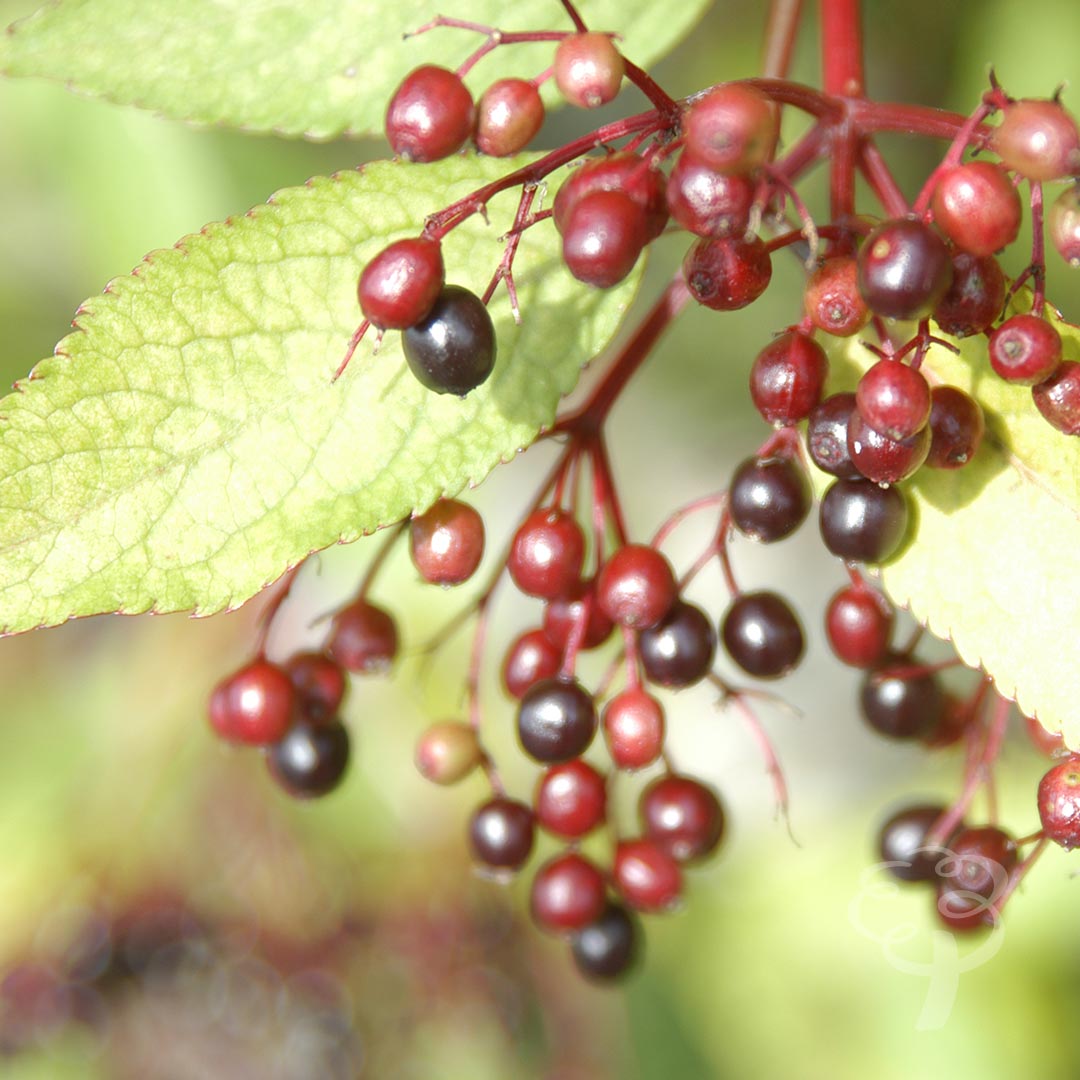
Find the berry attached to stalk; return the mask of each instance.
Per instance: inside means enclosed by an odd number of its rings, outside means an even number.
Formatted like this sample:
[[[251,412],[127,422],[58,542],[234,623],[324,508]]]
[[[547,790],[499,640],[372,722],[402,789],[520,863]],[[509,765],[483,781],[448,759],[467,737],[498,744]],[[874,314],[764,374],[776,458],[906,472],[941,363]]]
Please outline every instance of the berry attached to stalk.
[[[557,46],[554,62],[554,77],[556,85],[569,103],[581,108],[595,108],[613,100],[618,94],[625,71],[625,62],[609,36],[603,33],[585,32],[567,36]]]
[[[714,88],[693,102],[683,116],[682,129],[687,151],[699,161],[722,173],[748,173],[771,158],[778,137],[779,121],[777,108],[761,91],[741,83],[731,82]]]
[[[475,112],[472,96],[459,76],[453,71],[434,65],[422,65],[407,75],[396,91],[388,107],[385,124],[387,138],[394,152],[409,161],[425,163],[443,159],[460,150],[473,132]]]
[[[804,635],[798,619],[788,604],[777,594],[767,590],[736,595],[722,619],[721,634],[726,649],[732,660],[748,673],[758,678],[779,678],[798,665],[805,648]]]
[[[258,746],[276,743],[283,737],[296,717],[297,695],[289,675],[277,665],[263,659],[256,659],[220,682],[212,692],[209,705],[209,721],[217,734],[228,741]]]
[[[1080,755],[1072,755],[1048,771],[1040,781],[1038,789],[1038,809],[1045,836],[1068,850],[1080,845]]]
[[[283,738],[268,750],[267,765],[272,776],[289,794],[302,798],[322,796],[338,787],[347,769],[350,753],[350,743],[347,730],[339,721],[315,723],[302,720],[293,725]]]
[[[742,237],[728,237],[700,240],[689,249],[683,261],[683,273],[690,293],[700,304],[714,310],[728,311],[741,309],[756,300],[766,289],[771,279],[772,271],[771,259],[767,249],[758,236],[752,234]]]
[[[929,315],[948,289],[952,278],[951,262],[946,244],[931,227],[915,219],[898,219],[881,224],[867,236],[858,254],[858,285],[863,298],[874,313],[884,317],[911,320]]]
[[[429,583],[449,586],[463,583],[471,577],[479,565],[484,551],[485,536],[482,518],[474,508],[457,500],[444,498],[439,500],[410,523],[410,551],[413,563],[423,579]]]
[[[374,257],[364,268],[358,281],[358,298],[363,316],[380,330],[394,329],[403,330],[418,323],[430,312],[444,285],[445,274],[440,243],[419,237],[400,240],[391,244]]]
[[[463,286],[448,285],[443,287],[430,311],[421,321],[405,330],[402,335],[402,345],[409,368],[421,384],[437,393],[464,396],[484,382],[494,369],[496,354],[496,337],[491,317],[481,299]]]

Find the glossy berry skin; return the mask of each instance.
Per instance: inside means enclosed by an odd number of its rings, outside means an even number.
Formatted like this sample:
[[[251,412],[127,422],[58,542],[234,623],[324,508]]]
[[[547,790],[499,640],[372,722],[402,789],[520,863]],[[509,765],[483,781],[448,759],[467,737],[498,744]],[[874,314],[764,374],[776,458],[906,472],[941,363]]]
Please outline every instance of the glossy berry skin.
[[[541,128],[545,117],[545,109],[536,85],[528,79],[507,78],[496,81],[483,94],[477,104],[474,140],[481,153],[496,157],[512,155],[524,149]]]
[[[651,241],[662,233],[668,221],[664,174],[634,153],[616,152],[588,159],[574,170],[556,194],[552,208],[556,229],[562,234],[565,230],[570,211],[584,195],[599,191],[617,191],[627,195],[644,210],[647,240]]]
[[[534,760],[547,764],[565,762],[586,751],[594,736],[598,723],[592,696],[576,680],[555,678],[535,683],[522,697],[518,712],[517,723],[519,739],[524,749]]]
[[[484,382],[495,368],[496,342],[494,326],[486,307],[474,293],[460,286],[445,285],[425,318],[402,333],[402,347],[410,370],[423,386],[438,393],[464,396]]]
[[[1062,357],[1062,341],[1057,331],[1048,321],[1032,314],[1018,314],[1011,317],[994,330],[989,339],[988,350],[991,366],[1000,377],[1013,384],[1033,386],[1048,379],[1060,364]]]
[[[1075,184],[1061,192],[1052,205],[1046,219],[1047,234],[1052,244],[1062,258],[1073,267],[1080,266],[1080,190]]]
[[[300,721],[293,725],[281,740],[269,748],[266,760],[270,773],[283,789],[295,797],[304,798],[323,796],[338,787],[347,769],[350,753],[350,744],[347,729],[339,722],[310,723],[306,721]]]
[[[808,335],[792,330],[776,338],[759,353],[753,363],[750,376],[750,393],[755,406],[766,422],[786,426],[806,418],[820,402],[828,372],[828,359],[823,349]]]
[[[1073,361],[1063,361],[1050,378],[1032,388],[1033,400],[1040,413],[1053,427],[1067,435],[1080,435],[1080,363]]]
[[[853,463],[849,449],[848,436],[851,418],[855,410],[855,393],[841,392],[829,396],[810,412],[807,433],[807,446],[810,457],[818,468],[841,479],[857,479],[862,475]]]
[[[900,219],[886,222],[874,229],[867,237],[858,253],[858,283],[860,292],[869,308],[877,315],[900,319],[915,319],[929,315],[948,289],[952,276],[951,260],[945,243],[931,227],[917,220]]]
[[[808,480],[802,468],[791,458],[775,456],[764,458],[748,458],[737,467],[730,484],[728,509],[734,526],[749,538],[765,543],[775,542],[793,533],[808,515],[813,500]]]
[[[510,696],[519,700],[529,688],[537,682],[556,676],[561,666],[561,650],[552,644],[542,629],[535,629],[524,633],[516,639],[507,652],[502,671],[503,684]]]
[[[944,846],[927,847],[926,842],[927,833],[945,812],[945,807],[935,804],[920,804],[905,808],[892,816],[881,828],[878,840],[878,849],[882,862],[894,864],[886,867],[892,876],[904,882],[929,882],[935,879],[937,865],[947,852]]]
[[[1080,171],[1080,135],[1073,117],[1055,100],[1023,99],[1008,104],[1003,111],[1001,123],[992,135],[991,148],[1001,157],[1004,164],[1029,180],[1045,181],[1063,178]]]
[[[985,429],[985,423],[981,407],[969,394],[949,384],[933,387],[931,394],[932,405],[929,426],[931,434],[931,443],[925,465],[941,469],[953,469],[962,467],[972,459],[981,444]]]
[[[623,280],[632,270],[647,240],[645,213],[642,207],[624,192],[615,190],[591,192],[578,199],[568,213],[562,237],[562,258],[573,276],[584,283],[601,288],[611,287]]]
[[[593,862],[576,852],[570,851],[554,857],[538,869],[533,880],[530,896],[530,908],[533,920],[542,929],[556,933],[563,933],[581,930],[601,916],[607,904],[605,877]]]
[[[586,978],[600,982],[608,982],[619,978],[630,969],[637,955],[640,933],[632,916],[619,904],[609,903],[598,919],[574,934],[571,940],[571,953],[577,970]]]
[[[953,276],[952,284],[934,310],[933,317],[942,331],[958,338],[987,331],[1000,315],[1006,298],[1007,282],[996,259],[992,256],[975,256],[960,251],[952,256]]]
[[[711,669],[716,647],[716,636],[709,619],[699,607],[679,599],[660,623],[639,633],[638,642],[640,659],[647,678],[654,683],[673,688],[689,686],[703,679]]]
[[[398,640],[395,622],[387,612],[361,599],[353,602],[335,615],[327,645],[328,654],[345,669],[356,674],[381,674],[388,670],[397,653]]]
[[[335,717],[344,698],[347,687],[343,668],[326,654],[319,652],[303,652],[291,656],[283,666],[295,689],[300,713],[308,720],[328,719]]]
[[[891,439],[870,427],[857,408],[853,413],[848,428],[848,447],[852,462],[862,475],[878,484],[892,484],[912,476],[925,461],[930,447],[931,435],[929,428],[925,426],[913,435],[903,440]]]
[[[761,239],[754,234],[742,237],[726,237],[700,240],[691,247],[683,261],[683,272],[689,292],[701,304],[709,309],[727,311],[741,309],[756,300],[766,289],[771,279],[772,268],[770,255]]]
[[[742,236],[746,231],[755,192],[755,182],[745,175],[719,173],[684,150],[680,155],[668,179],[666,190],[667,205],[673,219],[687,231],[703,237]]]
[[[645,767],[658,760],[663,750],[665,727],[665,714],[660,702],[645,691],[639,688],[625,690],[613,697],[604,708],[601,720],[610,756],[615,766],[620,769],[630,771]]]
[[[1017,851],[1009,834],[996,827],[963,827],[948,841],[949,857],[938,865],[938,875],[949,889],[973,894],[991,902],[1000,895],[1017,863]]]
[[[894,739],[913,739],[926,737],[938,727],[944,714],[946,698],[934,673],[911,675],[912,662],[900,657],[890,657],[880,666],[868,672],[864,679],[860,693],[861,712],[868,725],[878,733]]]
[[[574,759],[561,764],[553,765],[539,779],[534,800],[535,816],[541,827],[552,834],[569,839],[576,839],[584,836],[604,822],[606,813],[606,779],[589,764],[580,759]]]
[[[483,555],[485,539],[483,521],[479,513],[469,505],[453,499],[441,499],[410,523],[410,554],[415,567],[426,582],[449,586],[466,582],[477,569]]]
[[[443,287],[445,276],[441,247],[439,243],[419,237],[394,242],[380,252],[366,265],[359,278],[358,297],[362,313],[378,329],[404,329],[417,323],[430,311]]]
[[[620,841],[616,849],[612,871],[614,885],[628,905],[640,911],[658,913],[671,910],[680,900],[682,889],[682,874],[675,859],[654,842],[645,838]]]
[[[401,83],[390,102],[386,116],[385,127],[387,138],[395,154],[413,162],[433,162],[449,156],[461,148],[472,134],[475,115],[472,97],[459,76],[452,71],[435,65],[424,65],[412,71]]]
[[[862,417],[874,430],[894,440],[905,440],[924,428],[929,418],[931,404],[929,384],[921,372],[899,361],[884,359],[876,362],[861,376],[856,389],[856,408]]]
[[[645,836],[678,862],[684,864],[700,861],[713,853],[720,844],[724,832],[725,818],[721,803],[713,790],[694,778],[669,773],[654,780],[643,790],[639,802],[639,815]]]
[[[959,248],[973,255],[990,255],[1012,243],[1018,235],[1022,216],[1020,197],[1005,171],[998,165],[981,159],[954,167],[941,178],[934,192],[931,205],[935,223]]]
[[[844,560],[877,563],[885,562],[899,550],[907,530],[909,514],[906,500],[897,487],[883,488],[867,479],[855,480],[837,480],[828,489],[820,504],[819,521],[823,539],[829,551]]]
[[[625,69],[624,60],[609,37],[603,33],[587,32],[567,36],[557,46],[554,62],[554,77],[556,85],[569,103],[582,108],[595,108],[612,100],[618,95]]]
[[[585,622],[585,631],[580,646],[583,650],[595,648],[607,641],[614,628],[614,624],[604,613],[597,602],[594,581],[580,583],[569,595],[548,602],[545,606],[542,622],[543,631],[549,641],[562,653],[567,647],[583,617]]]
[[[440,785],[453,785],[468,776],[483,760],[483,754],[474,728],[468,723],[457,721],[444,721],[432,725],[423,733],[417,743],[414,759],[418,770],[425,779]]]
[[[872,667],[880,663],[888,652],[894,621],[894,612],[883,596],[871,588],[852,585],[841,589],[832,597],[826,610],[825,622],[827,639],[835,655],[846,665],[861,668]]]
[[[574,517],[557,507],[547,507],[534,510],[518,528],[513,540],[507,562],[508,571],[515,584],[526,595],[550,600],[569,595],[580,582],[585,552],[584,533]]]
[[[209,717],[211,725],[219,736],[231,742],[257,746],[275,743],[283,737],[296,717],[298,698],[290,677],[281,667],[263,659],[256,659],[223,680],[214,688],[209,701]]]
[[[496,870],[516,870],[526,863],[532,851],[534,840],[534,818],[531,810],[525,803],[502,796],[496,796],[478,807],[471,817],[468,829],[470,845],[473,856],[483,866]]]
[[[1039,815],[1044,833],[1049,839],[1068,850],[1080,845],[1080,755],[1072,755],[1050,769],[1040,780],[1037,799]]]
[[[783,598],[769,590],[736,595],[721,621],[721,636],[726,650],[733,661],[749,674],[758,678],[777,678],[787,673],[797,665],[805,649],[804,635],[798,618]]]
[[[716,87],[693,102],[683,115],[682,128],[686,150],[698,160],[719,172],[746,173],[767,161],[773,153],[778,135],[778,111],[764,94],[752,87],[734,82]]]
[[[851,256],[838,256],[827,260],[811,274],[804,291],[804,311],[815,327],[833,337],[847,337],[858,333],[870,320],[870,312],[859,291],[857,261]]]
[[[601,611],[614,622],[633,629],[643,629],[657,624],[668,612],[677,598],[678,587],[671,565],[663,554],[650,546],[639,544],[627,544],[614,553],[603,566],[597,578],[596,595]]]

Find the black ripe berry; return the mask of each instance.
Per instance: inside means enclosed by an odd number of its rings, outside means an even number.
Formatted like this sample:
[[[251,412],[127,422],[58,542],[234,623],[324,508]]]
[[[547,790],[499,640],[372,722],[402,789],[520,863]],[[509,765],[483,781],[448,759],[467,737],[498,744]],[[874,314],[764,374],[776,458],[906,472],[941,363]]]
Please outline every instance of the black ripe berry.
[[[934,804],[921,804],[908,807],[894,814],[881,828],[878,839],[878,849],[882,861],[891,864],[887,868],[892,876],[904,882],[930,881],[934,879],[936,865],[947,853],[943,847],[926,845],[926,836],[945,811],[945,807]]]
[[[534,821],[531,809],[524,803],[501,796],[496,796],[480,806],[473,814],[468,829],[471,850],[476,861],[493,870],[517,870],[529,859],[534,841]]]
[[[883,488],[867,479],[857,480],[837,480],[829,487],[820,504],[820,526],[823,539],[830,552],[845,560],[878,563],[886,561],[898,550],[906,535],[909,513],[907,503],[902,493],[895,487]]]
[[[447,157],[461,148],[473,132],[475,111],[471,95],[459,76],[453,71],[434,65],[423,65],[408,74],[396,91],[388,107],[385,124],[387,139],[396,154],[414,162],[431,162]]]
[[[807,431],[807,443],[809,455],[818,468],[841,479],[854,479],[862,476],[851,459],[848,443],[848,434],[852,415],[855,410],[855,393],[841,392],[824,399],[809,415]]]
[[[475,294],[461,286],[447,285],[442,290],[426,317],[402,333],[403,350],[410,369],[421,384],[435,392],[464,396],[484,382],[493,371],[496,355],[496,341],[493,323],[485,305]]]
[[[591,743],[597,727],[597,718],[593,699],[579,683],[574,680],[555,678],[541,681],[530,687],[522,697],[518,712],[518,731],[520,742],[527,753],[537,761],[548,764],[567,761],[581,754]]]
[[[892,657],[877,668],[868,672],[861,688],[860,699],[862,714],[868,725],[880,734],[897,739],[913,739],[928,736],[939,726],[945,711],[946,698],[935,673],[920,671],[903,657]]]
[[[641,663],[649,680],[660,685],[676,688],[692,685],[706,676],[711,669],[716,647],[716,636],[709,619],[699,607],[678,599],[669,612],[659,623],[640,632],[638,641]]]
[[[607,981],[619,978],[629,970],[637,956],[640,933],[634,918],[619,904],[609,903],[600,917],[571,937],[571,952],[576,966],[583,976],[598,981]]]
[[[295,724],[280,741],[268,750],[267,765],[272,776],[288,793],[301,798],[321,796],[335,789],[342,779],[348,765],[350,745],[347,730],[339,721],[316,723],[301,721]]]
[[[733,524],[745,535],[762,542],[774,542],[791,534],[809,514],[812,499],[809,483],[802,468],[790,457],[748,458],[735,471],[729,493],[729,510]]]
[[[803,632],[797,617],[783,598],[774,592],[760,591],[736,596],[722,619],[721,634],[725,648],[733,661],[750,674],[759,678],[775,678],[785,674],[798,664],[806,647]]]
[[[871,232],[864,242],[858,257],[858,282],[860,291],[869,308],[877,315],[902,319],[914,319],[929,315],[950,286],[952,271],[951,261],[944,241],[930,226],[914,219],[901,219],[884,223]]]

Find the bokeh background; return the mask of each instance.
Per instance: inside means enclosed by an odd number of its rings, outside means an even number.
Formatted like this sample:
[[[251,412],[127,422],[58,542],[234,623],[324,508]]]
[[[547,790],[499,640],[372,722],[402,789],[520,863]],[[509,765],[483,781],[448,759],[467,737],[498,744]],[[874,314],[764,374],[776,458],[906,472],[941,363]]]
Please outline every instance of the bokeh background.
[[[770,786],[752,738],[706,688],[671,699],[672,756],[718,786],[729,809],[730,831],[722,856],[691,874],[684,911],[647,922],[647,959],[632,979],[612,990],[583,984],[561,945],[528,927],[524,879],[503,889],[474,875],[467,862],[463,824],[485,791],[479,777],[449,791],[427,788],[412,768],[412,745],[427,720],[458,713],[466,638],[454,638],[427,668],[407,656],[394,679],[356,685],[345,709],[356,753],[345,787],[317,804],[293,805],[271,783],[257,754],[224,750],[204,722],[208,687],[247,656],[259,601],[234,614],[196,622],[182,616],[92,619],[0,642],[0,1069],[3,1077],[453,1078],[856,1077],[1075,1077],[1080,1067],[1074,1028],[1080,997],[1076,862],[1055,849],[1039,864],[990,942],[951,944],[936,934],[926,894],[881,895],[872,844],[881,819],[912,796],[947,799],[959,788],[960,756],[884,744],[864,729],[853,706],[858,677],[835,663],[814,631],[806,665],[781,688],[799,712],[761,706],[791,784],[793,840],[774,813]],[[53,349],[78,304],[157,247],[263,200],[274,190],[385,153],[378,141],[313,145],[188,127],[81,98],[47,83],[0,83],[0,326],[0,382],[7,386]],[[611,443],[632,529],[647,535],[673,506],[717,487],[766,434],[744,391],[749,362],[771,332],[796,317],[800,269],[781,261],[767,296],[741,314],[688,311],[611,418]],[[1070,0],[876,0],[865,7],[870,92],[968,111],[977,101],[992,62],[1010,93],[1043,96],[1080,74],[1080,7]],[[757,70],[764,2],[720,0],[700,29],[657,69],[661,82],[676,95]],[[733,556],[744,583],[787,591],[812,629],[841,576],[808,527],[775,550],[736,542]],[[274,634],[280,653],[319,639],[311,621],[354,586],[377,541],[315,558]],[[393,557],[376,598],[394,604],[413,644],[424,641],[468,596],[422,592],[405,558]],[[1001,819],[1019,835],[1035,829],[1034,786],[1045,765],[1016,724],[1000,766]],[[546,462],[541,449],[500,470],[474,494],[494,537],[505,533]],[[513,746],[511,709],[488,685],[490,735],[513,790],[526,795],[535,775]],[[914,192],[941,148],[895,138],[886,149],[908,192]],[[1060,262],[1051,262],[1051,295],[1072,319],[1080,318],[1080,290]],[[682,255],[682,239],[659,243],[644,290],[654,290]],[[501,604],[492,641],[504,641],[537,612]],[[792,74],[815,80],[814,11]],[[565,113],[550,120],[543,143],[584,130],[585,118]],[[688,525],[673,552],[687,562],[706,536]],[[704,574],[693,596],[718,609],[720,583]],[[619,815],[632,823],[634,783],[621,785]],[[30,12],[33,3],[3,1],[5,23]]]

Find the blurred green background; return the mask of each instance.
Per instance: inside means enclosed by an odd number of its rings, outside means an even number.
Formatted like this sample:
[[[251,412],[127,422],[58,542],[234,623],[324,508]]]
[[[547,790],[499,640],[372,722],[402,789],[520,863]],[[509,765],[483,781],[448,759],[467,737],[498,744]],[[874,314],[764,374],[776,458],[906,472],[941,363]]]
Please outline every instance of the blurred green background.
[[[272,786],[256,754],[223,750],[203,719],[209,686],[246,658],[257,604],[228,617],[96,618],[0,643],[0,1075],[7,1077],[257,1077],[562,1078],[745,1077],[1076,1077],[1080,1067],[1072,1026],[1080,1004],[1080,931],[1069,857],[1052,850],[1022,889],[991,945],[964,942],[951,960],[922,893],[882,896],[872,867],[875,829],[888,811],[912,797],[949,798],[959,788],[960,756],[882,744],[862,727],[853,706],[858,677],[834,664],[816,632],[805,667],[782,688],[801,715],[762,706],[791,785],[794,844],[773,813],[769,784],[751,737],[705,688],[671,698],[672,756],[718,785],[730,810],[730,837],[720,859],[692,872],[684,911],[648,922],[647,962],[625,986],[600,991],[575,977],[563,946],[527,926],[524,880],[502,890],[470,872],[463,825],[484,789],[477,777],[450,791],[427,788],[412,769],[412,745],[428,719],[457,713],[466,640],[459,635],[421,675],[415,658],[405,659],[397,679],[356,685],[345,710],[357,753],[345,788],[315,805],[293,805]],[[379,142],[314,145],[189,128],[130,110],[82,100],[46,83],[0,84],[0,198],[6,210],[0,264],[1,382],[8,385],[53,349],[79,303],[155,248],[265,199],[272,191],[383,153]],[[781,261],[765,299],[735,316],[689,311],[612,416],[611,440],[632,529],[643,536],[674,506],[723,484],[732,466],[764,437],[744,389],[749,361],[772,331],[796,318],[800,269]],[[990,62],[1011,94],[1044,96],[1080,73],[1080,6],[1071,0],[875,0],[865,6],[870,93],[967,110],[978,101]],[[705,24],[656,72],[673,94],[756,71],[765,3],[718,2]],[[778,550],[735,544],[735,563],[745,583],[788,591],[811,628],[841,577],[808,528]],[[271,643],[282,653],[318,639],[310,621],[353,586],[374,546],[366,542],[313,560]],[[420,592],[405,559],[394,557],[378,594],[400,612],[412,642],[423,641],[467,596]],[[1000,777],[1001,820],[1019,835],[1035,829],[1034,786],[1045,765],[1018,731],[1005,748]],[[501,470],[475,494],[493,536],[505,533],[546,462],[538,451]],[[516,794],[529,792],[534,773],[512,746],[512,714],[488,684],[490,736]],[[886,150],[910,194],[941,148],[894,139]],[[1080,317],[1080,290],[1052,260],[1050,295],[1073,321]],[[661,241],[645,289],[653,289],[681,256],[685,240]],[[504,641],[537,612],[500,605],[491,641]],[[816,79],[812,3],[793,77]],[[562,113],[541,136],[559,142],[595,119]],[[688,526],[673,551],[688,562],[707,535]],[[694,596],[716,609],[718,581],[703,575]],[[634,783],[620,788],[622,821],[631,826]],[[1,2],[5,23],[32,10],[32,3]],[[882,939],[908,924],[912,936],[887,948]]]

